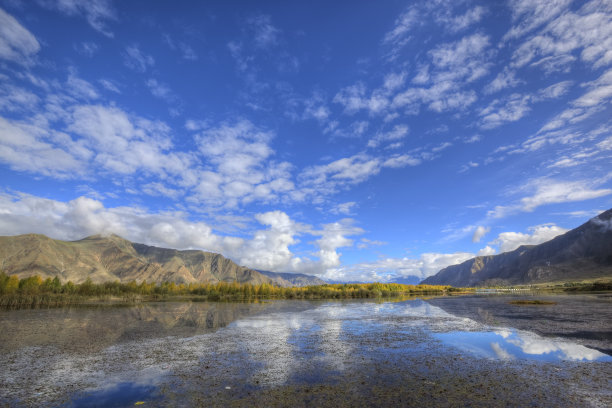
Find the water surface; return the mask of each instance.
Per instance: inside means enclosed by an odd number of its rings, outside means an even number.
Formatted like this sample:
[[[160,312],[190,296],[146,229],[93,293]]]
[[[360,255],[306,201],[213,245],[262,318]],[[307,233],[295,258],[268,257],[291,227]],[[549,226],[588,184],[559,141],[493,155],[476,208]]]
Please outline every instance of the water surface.
[[[483,297],[414,299],[397,302],[350,301],[340,302],[277,301],[261,303],[155,303],[136,306],[9,311],[0,312],[0,367],[0,404],[12,406],[184,406],[302,406],[438,405],[443,406],[519,406],[540,405],[612,406],[612,358],[608,353],[612,339],[590,335],[578,322],[573,332],[571,320],[580,322],[599,314],[598,330],[609,330],[610,301],[595,297],[559,297],[554,301],[571,311],[571,317],[547,308],[513,306],[507,310],[509,297]],[[550,316],[565,322],[546,333]]]

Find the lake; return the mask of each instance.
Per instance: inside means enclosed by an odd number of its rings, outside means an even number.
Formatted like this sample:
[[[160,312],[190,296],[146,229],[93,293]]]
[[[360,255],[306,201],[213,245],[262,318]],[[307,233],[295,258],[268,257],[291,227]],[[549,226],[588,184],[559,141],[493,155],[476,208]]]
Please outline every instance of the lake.
[[[414,406],[612,406],[612,298],[608,295],[539,295],[535,298],[550,301],[552,305],[515,305],[508,302],[530,296],[485,295],[477,296],[414,298],[396,301],[270,301],[255,303],[164,302],[121,307],[108,306],[34,310],[0,311],[0,405],[77,407],[86,406]]]

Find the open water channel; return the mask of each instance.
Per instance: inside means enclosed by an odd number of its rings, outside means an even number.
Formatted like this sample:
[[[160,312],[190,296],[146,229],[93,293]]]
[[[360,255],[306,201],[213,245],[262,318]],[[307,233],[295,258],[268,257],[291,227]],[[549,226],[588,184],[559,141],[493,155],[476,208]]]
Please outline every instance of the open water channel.
[[[442,406],[612,406],[612,296],[604,295],[540,295],[536,298],[556,303],[549,305],[515,305],[508,302],[530,296],[476,296],[415,298],[398,301],[271,301],[259,303],[151,303],[122,307],[87,307],[35,310],[0,311],[0,406],[116,407],[131,406]]]

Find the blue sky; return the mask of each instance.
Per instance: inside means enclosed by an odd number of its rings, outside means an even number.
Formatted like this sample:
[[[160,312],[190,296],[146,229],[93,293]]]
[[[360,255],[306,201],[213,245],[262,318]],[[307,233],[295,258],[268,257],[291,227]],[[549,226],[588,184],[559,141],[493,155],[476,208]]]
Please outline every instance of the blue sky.
[[[577,226],[612,204],[612,5],[609,1],[533,0],[486,1],[188,2],[49,0],[30,1],[0,0],[0,235],[40,232],[59,239],[79,239],[87,235],[115,233],[133,241],[178,249],[197,248],[221,253],[245,266],[275,271],[312,273],[333,280],[387,281],[400,278],[420,279],[476,255],[500,253],[524,244],[537,244]]]

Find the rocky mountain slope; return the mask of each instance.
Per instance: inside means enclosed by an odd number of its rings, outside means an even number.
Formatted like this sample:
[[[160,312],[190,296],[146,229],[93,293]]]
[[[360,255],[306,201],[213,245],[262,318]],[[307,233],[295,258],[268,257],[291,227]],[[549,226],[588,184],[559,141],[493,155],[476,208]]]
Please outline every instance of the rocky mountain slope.
[[[481,256],[471,259],[460,264],[447,267],[441,270],[435,275],[424,280],[422,284],[441,284],[465,287],[472,286],[504,285],[554,282],[589,279],[604,277],[612,277],[612,208],[580,226],[542,244],[531,246],[522,246],[513,251],[491,256]]]
[[[89,278],[95,283],[118,280],[124,282],[134,281],[189,283],[214,283],[224,281],[256,284],[267,283],[290,287],[286,278],[277,279],[263,274],[258,271],[241,266],[219,254],[195,250],[178,250],[154,247],[130,242],[116,235],[106,236],[95,235],[76,241],[61,241],[37,234],[0,237],[0,270],[20,278],[37,275],[43,278],[58,276],[63,282],[70,280],[75,283],[80,283]]]

